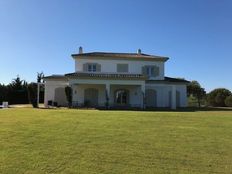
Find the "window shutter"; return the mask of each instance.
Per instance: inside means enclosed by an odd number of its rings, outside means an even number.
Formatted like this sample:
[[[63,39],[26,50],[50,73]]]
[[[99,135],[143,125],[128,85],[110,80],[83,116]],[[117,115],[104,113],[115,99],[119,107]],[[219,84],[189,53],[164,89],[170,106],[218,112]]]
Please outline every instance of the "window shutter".
[[[146,66],[143,66],[142,69],[142,73],[143,75],[147,75],[146,72]]]
[[[86,64],[83,64],[83,71],[86,72],[88,71],[88,63],[84,63]]]
[[[155,77],[155,67],[153,66],[149,67],[151,68],[151,77]]]
[[[154,66],[154,77],[160,76],[159,75],[159,67],[158,66]]]
[[[101,72],[101,64],[96,64],[96,72]]]
[[[117,72],[121,72],[126,73],[128,72],[128,64],[117,64]]]

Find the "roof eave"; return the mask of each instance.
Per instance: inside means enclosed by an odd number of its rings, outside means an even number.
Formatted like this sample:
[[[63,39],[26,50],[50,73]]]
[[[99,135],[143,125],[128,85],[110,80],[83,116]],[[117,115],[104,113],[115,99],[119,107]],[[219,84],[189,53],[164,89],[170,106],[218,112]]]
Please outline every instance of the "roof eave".
[[[120,59],[124,58],[126,60],[140,60],[155,61],[160,61],[165,62],[169,60],[169,57],[153,56],[155,57],[150,56],[152,57],[126,57],[120,56],[116,57],[108,56],[109,57],[105,56],[92,55],[88,55],[84,53],[85,54],[73,54],[70,56],[74,59],[79,58],[88,58],[90,57],[96,59]]]

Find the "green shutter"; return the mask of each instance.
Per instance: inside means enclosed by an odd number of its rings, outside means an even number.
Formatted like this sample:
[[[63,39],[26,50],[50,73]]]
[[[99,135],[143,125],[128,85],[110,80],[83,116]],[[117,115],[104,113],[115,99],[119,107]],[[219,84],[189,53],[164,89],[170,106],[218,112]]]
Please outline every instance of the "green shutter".
[[[154,77],[155,77],[159,76],[160,72],[159,74],[159,67],[158,66],[154,66]]]
[[[88,63],[84,63],[86,64],[83,64],[83,71],[86,72],[88,71]]]
[[[155,77],[155,67],[153,66],[149,67],[151,68],[151,77]]]
[[[146,72],[146,66],[143,66],[142,69],[142,73],[143,75],[147,75]]]
[[[128,72],[128,64],[117,64],[117,72],[124,72],[122,73]]]
[[[101,72],[101,65],[100,64],[96,64],[96,72]]]

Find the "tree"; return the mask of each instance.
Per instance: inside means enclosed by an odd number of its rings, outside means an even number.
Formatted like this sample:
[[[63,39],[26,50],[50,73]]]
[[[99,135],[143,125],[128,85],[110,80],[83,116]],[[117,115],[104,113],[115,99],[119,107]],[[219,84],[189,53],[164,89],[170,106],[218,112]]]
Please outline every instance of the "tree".
[[[39,90],[40,88],[39,95],[39,103],[42,103],[44,100],[44,92],[45,90],[43,82],[44,82],[43,77],[44,79],[44,73],[43,72],[39,73],[37,71],[37,83],[40,83],[40,87]]]
[[[68,103],[68,106],[71,107],[72,105],[72,88],[68,86],[65,87],[65,92]]]
[[[214,106],[218,106],[222,107],[226,106],[225,101],[227,97],[231,95],[231,93],[228,89],[222,88],[219,88],[215,89],[208,94],[207,97],[207,101],[209,105]]]
[[[197,100],[198,106],[201,107],[201,101],[205,98],[206,94],[206,92],[204,88],[202,88],[200,84],[196,81],[193,81],[189,83],[187,87],[187,94],[188,96],[192,96],[196,98]]]
[[[31,83],[29,84],[27,90],[28,88],[27,92],[28,90],[28,97],[29,101],[35,109],[36,108],[38,107],[37,98],[37,83]]]
[[[8,93],[8,87],[3,84],[0,84],[0,104],[4,101],[8,101],[7,95]]]
[[[28,103],[28,99],[27,86],[27,82],[25,80],[21,80],[19,76],[18,76],[14,79],[13,79],[11,83],[7,86],[8,88],[7,97],[10,104],[24,104]]]
[[[44,74],[43,72],[39,73],[37,71],[37,83],[42,83],[43,82]]]
[[[231,95],[227,97],[226,96],[225,102],[226,106],[231,107],[232,107],[232,95]]]

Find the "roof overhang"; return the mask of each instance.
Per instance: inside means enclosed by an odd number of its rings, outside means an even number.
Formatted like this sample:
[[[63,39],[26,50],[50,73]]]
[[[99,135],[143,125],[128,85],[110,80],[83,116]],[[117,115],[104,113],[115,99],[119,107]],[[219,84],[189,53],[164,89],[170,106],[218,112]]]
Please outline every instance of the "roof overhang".
[[[141,74],[134,74],[112,73],[93,73],[77,72],[73,73],[65,74],[65,77],[73,79],[79,78],[77,79],[103,79],[120,80],[143,80],[143,81],[147,79],[147,77]]]
[[[52,76],[47,76],[42,78],[46,81],[48,80],[61,81],[67,81],[68,79],[66,76],[62,75],[50,75]]]
[[[190,83],[190,82],[184,79],[177,78],[165,77],[164,80],[146,80],[146,84],[173,84],[171,85],[175,84],[179,84],[179,85],[181,84],[186,85]]]

